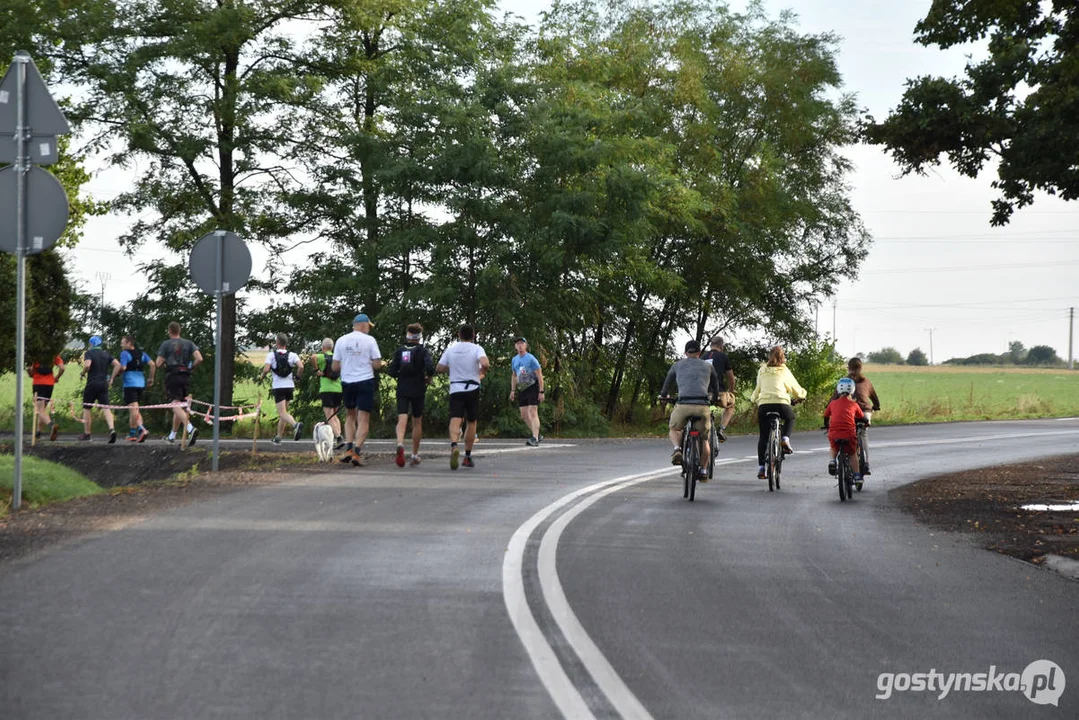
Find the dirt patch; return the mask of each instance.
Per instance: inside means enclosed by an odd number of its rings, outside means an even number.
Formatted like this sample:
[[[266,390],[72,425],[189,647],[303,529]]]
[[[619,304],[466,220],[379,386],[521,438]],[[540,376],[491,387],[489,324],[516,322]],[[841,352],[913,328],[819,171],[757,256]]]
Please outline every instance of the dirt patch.
[[[185,450],[169,445],[70,445],[56,444],[27,449],[28,454],[72,467],[108,490],[104,493],[34,509],[25,509],[0,517],[0,564],[96,533],[123,528],[157,513],[219,495],[296,478],[336,471],[343,467],[338,463],[318,464],[313,452],[264,452],[254,456],[247,452],[226,452],[219,456],[219,473],[209,473],[212,459],[209,450],[196,447]],[[387,464],[393,460],[390,455],[366,455],[368,466]]]
[[[1064,504],[1079,500],[1079,455],[1069,455],[1015,465],[1004,465],[931,477],[892,491],[891,495],[899,505],[926,524],[939,529],[976,535],[982,547],[1035,563],[1042,563],[1046,555],[1053,554],[1079,560],[1079,511],[1031,511],[1021,509],[1024,504]]]

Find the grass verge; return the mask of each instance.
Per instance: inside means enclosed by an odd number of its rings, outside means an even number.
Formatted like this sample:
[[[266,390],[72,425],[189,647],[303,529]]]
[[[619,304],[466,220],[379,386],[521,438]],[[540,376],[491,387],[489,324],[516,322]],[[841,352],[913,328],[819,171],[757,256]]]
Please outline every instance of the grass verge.
[[[101,493],[103,490],[80,473],[66,466],[24,455],[22,467],[22,498],[24,503],[32,508],[52,503],[63,502],[74,498]],[[13,491],[14,471],[14,457],[9,455],[0,456],[0,516],[6,515],[10,509]]]

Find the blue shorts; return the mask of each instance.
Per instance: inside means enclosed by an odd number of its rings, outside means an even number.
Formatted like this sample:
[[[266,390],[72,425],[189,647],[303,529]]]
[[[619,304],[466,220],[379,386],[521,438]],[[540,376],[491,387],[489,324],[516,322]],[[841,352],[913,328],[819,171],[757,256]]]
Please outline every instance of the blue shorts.
[[[342,381],[342,400],[346,409],[357,409],[361,411],[370,413],[374,406],[375,383],[374,378],[352,383]]]

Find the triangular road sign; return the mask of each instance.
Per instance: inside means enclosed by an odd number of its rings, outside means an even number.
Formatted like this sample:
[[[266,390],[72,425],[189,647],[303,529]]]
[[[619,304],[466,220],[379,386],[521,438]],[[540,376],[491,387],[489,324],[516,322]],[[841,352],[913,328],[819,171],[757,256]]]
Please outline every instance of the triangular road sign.
[[[27,104],[27,123],[35,136],[53,136],[70,133],[70,126],[48,89],[33,60],[28,58],[26,65],[25,97]],[[15,134],[18,125],[17,106],[18,62],[13,61],[0,84],[0,134]]]

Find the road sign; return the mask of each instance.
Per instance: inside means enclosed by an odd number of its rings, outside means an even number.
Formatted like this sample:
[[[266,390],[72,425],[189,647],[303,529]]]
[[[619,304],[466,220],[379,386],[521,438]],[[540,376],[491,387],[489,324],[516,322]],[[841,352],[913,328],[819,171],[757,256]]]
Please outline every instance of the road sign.
[[[230,231],[216,230],[199,238],[192,250],[190,258],[190,276],[197,286],[206,293],[212,295],[219,291],[223,294],[232,294],[242,288],[249,280],[252,267],[252,259],[245,243],[234,233]],[[219,258],[221,263],[220,276],[217,267]],[[219,237],[221,242],[220,255],[218,245]]]
[[[53,136],[70,133],[70,127],[59,107],[49,92],[44,80],[32,59],[27,58],[24,92],[24,101],[26,105],[26,123],[35,136]],[[17,102],[18,80],[18,62],[12,62],[0,84],[0,134],[13,136],[19,125]],[[27,55],[21,51],[18,55]]]
[[[69,212],[68,198],[60,181],[47,171],[36,167],[31,167],[26,178],[26,254],[37,254],[52,247],[66,229]],[[18,210],[17,173],[13,167],[0,169],[0,251],[14,254],[17,250],[17,214]]]

